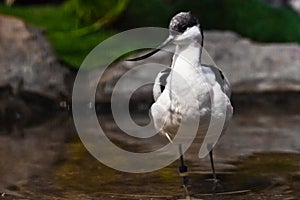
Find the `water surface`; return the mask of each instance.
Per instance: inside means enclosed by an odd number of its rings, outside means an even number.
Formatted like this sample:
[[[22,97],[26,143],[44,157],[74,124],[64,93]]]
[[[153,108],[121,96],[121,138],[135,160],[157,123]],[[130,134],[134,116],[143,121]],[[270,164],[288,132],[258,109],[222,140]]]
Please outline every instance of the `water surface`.
[[[2,192],[2,199],[149,199],[179,199],[185,197],[178,171],[179,162],[176,161],[163,169],[154,172],[141,174],[132,174],[120,172],[103,165],[90,155],[81,143],[73,126],[71,117],[63,115],[37,125],[7,132],[3,130],[0,134],[0,192]],[[208,158],[200,160],[188,155],[184,156],[190,172],[190,183],[189,190],[194,198],[203,199],[222,199],[239,200],[269,199],[273,200],[282,199],[300,199],[300,139],[299,135],[300,127],[300,115],[295,112],[281,110],[277,112],[266,112],[261,109],[252,109],[252,112],[236,112],[226,134],[221,139],[215,149],[215,162],[217,173],[220,182],[213,191],[214,185],[210,179],[211,175],[210,164]],[[153,148],[157,148],[165,142],[160,143],[157,139],[151,142],[132,140],[118,129],[109,115],[101,117],[101,122],[105,127],[106,133],[112,141],[125,148],[140,151]],[[133,117],[141,124],[149,122],[147,115],[137,114]],[[197,152],[201,145],[195,145],[193,150]]]

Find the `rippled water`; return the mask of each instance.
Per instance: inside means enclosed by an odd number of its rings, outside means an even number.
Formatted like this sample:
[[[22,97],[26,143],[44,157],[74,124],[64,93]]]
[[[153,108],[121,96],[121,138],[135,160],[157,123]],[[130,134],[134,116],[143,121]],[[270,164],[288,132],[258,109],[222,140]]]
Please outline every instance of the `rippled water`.
[[[116,171],[101,164],[88,153],[80,142],[72,124],[72,119],[68,116],[57,116],[56,118],[35,126],[23,128],[22,130],[14,129],[9,133],[4,131],[0,132],[0,192],[2,192],[2,199],[181,199],[185,197],[178,171],[178,160],[165,168],[154,172],[141,174],[130,174]],[[226,134],[221,139],[215,149],[215,163],[218,177],[220,181],[213,193],[213,183],[209,180],[211,176],[210,164],[208,158],[200,160],[188,155],[184,156],[190,172],[190,184],[189,189],[194,199],[228,199],[232,200],[249,199],[270,199],[275,200],[280,199],[300,199],[300,113],[281,110],[277,112],[266,112],[262,109],[252,109],[248,112],[236,112]],[[110,139],[125,148],[143,149],[147,147],[150,149],[157,144],[131,140],[116,127],[109,115],[101,117],[101,123],[105,126],[106,132]],[[142,124],[148,122],[147,115],[138,114],[133,117]],[[200,148],[196,145],[191,148]]]

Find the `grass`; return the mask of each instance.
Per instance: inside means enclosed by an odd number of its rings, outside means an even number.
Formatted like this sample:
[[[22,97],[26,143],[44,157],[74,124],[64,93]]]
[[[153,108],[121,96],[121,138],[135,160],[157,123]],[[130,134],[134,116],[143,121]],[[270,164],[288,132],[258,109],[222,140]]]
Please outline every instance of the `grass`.
[[[24,7],[17,6],[9,7],[0,3],[0,14],[11,15],[22,18],[27,22],[44,30],[48,38],[53,45],[60,60],[70,66],[77,68],[79,67],[86,56],[95,46],[108,37],[114,34],[116,31],[102,29],[93,33],[85,35],[78,35],[75,30],[85,25],[85,24],[80,23],[78,18],[73,14],[68,12],[64,6],[22,6]]]

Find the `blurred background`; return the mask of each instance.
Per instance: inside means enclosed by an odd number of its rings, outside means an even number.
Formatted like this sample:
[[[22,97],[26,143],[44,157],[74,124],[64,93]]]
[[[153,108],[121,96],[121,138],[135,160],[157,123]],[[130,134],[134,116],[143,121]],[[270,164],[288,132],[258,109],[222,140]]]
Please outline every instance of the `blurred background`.
[[[155,172],[143,174],[129,174],[116,171],[103,165],[90,155],[80,141],[74,127],[71,111],[71,99],[73,83],[80,65],[88,54],[94,47],[107,38],[122,31],[139,27],[167,27],[172,16],[181,11],[190,11],[198,17],[205,34],[204,46],[215,62],[227,74],[233,90],[232,100],[235,110],[232,123],[216,148],[216,169],[222,182],[217,191],[223,194],[212,196],[212,183],[204,180],[210,178],[210,167],[208,159],[196,160],[187,155],[187,162],[191,172],[191,190],[194,196],[205,199],[300,199],[300,173],[300,45],[300,0],[151,0],[147,1],[133,0],[1,0],[0,5],[0,176],[0,199],[177,199],[183,197],[180,180],[177,170],[178,162]],[[95,107],[99,115],[99,121],[106,131],[107,135],[116,145],[138,152],[159,147],[159,141],[148,142],[129,137],[116,126],[110,112],[110,98],[113,87],[118,79],[128,70],[134,68],[134,64],[116,60],[105,72],[98,85]],[[130,106],[133,118],[140,125],[149,123],[148,110],[152,102],[151,86],[147,86],[136,91],[131,99]],[[153,61],[166,64],[170,63],[171,55],[162,52],[144,62]],[[148,76],[146,72],[135,76],[132,80],[138,80]],[[106,66],[99,59],[99,66],[96,71],[102,70]],[[117,51],[107,53],[119,56]],[[87,72],[87,77],[95,71]],[[82,120],[88,121],[88,116]]]

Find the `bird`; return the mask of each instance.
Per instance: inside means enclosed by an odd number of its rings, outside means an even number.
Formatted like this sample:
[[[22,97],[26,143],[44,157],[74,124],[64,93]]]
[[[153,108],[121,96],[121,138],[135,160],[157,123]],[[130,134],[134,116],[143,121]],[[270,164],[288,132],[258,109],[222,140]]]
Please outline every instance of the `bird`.
[[[176,134],[182,122],[194,122],[195,119],[199,119],[197,130],[197,136],[203,143],[207,128],[213,119],[224,118],[224,125],[221,133],[224,133],[233,115],[233,108],[230,100],[231,90],[229,82],[222,70],[212,65],[202,64],[201,59],[204,42],[204,34],[198,19],[190,12],[180,12],[171,19],[169,26],[169,36],[164,42],[152,51],[137,57],[126,60],[129,61],[137,61],[145,59],[155,54],[165,47],[171,44],[176,46],[171,65],[167,68],[159,72],[154,82],[153,91],[154,103],[151,105],[150,112],[155,128],[171,142]],[[188,182],[187,168],[184,163],[182,149],[182,145],[179,143],[179,149],[181,165],[178,170],[183,178],[183,186],[188,194],[187,188]],[[214,143],[206,143],[209,153],[213,176],[213,180],[217,182],[213,158],[213,151]]]

